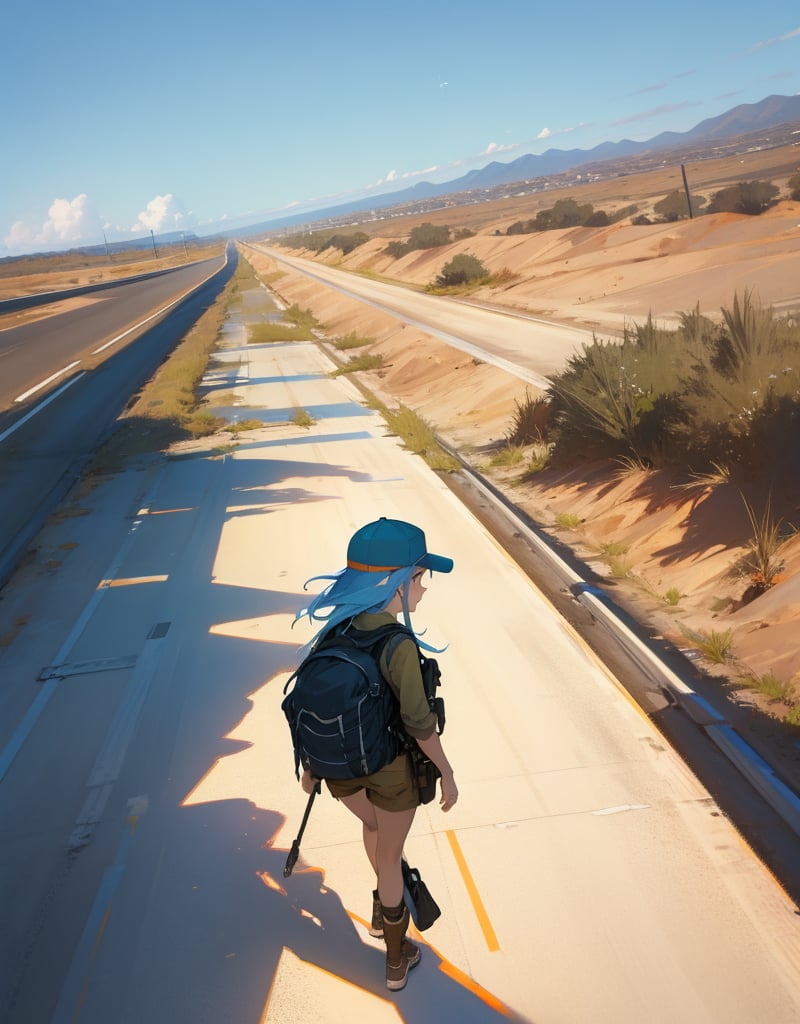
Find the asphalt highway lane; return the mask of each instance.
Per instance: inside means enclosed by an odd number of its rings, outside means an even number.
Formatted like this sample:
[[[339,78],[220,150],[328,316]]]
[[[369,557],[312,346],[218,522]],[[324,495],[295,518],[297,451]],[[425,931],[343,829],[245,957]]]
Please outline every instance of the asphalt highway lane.
[[[235,392],[266,424],[227,454],[201,451],[116,479],[84,498],[86,515],[60,518],[45,530],[37,560],[18,574],[3,596],[2,627],[24,619],[0,663],[8,685],[0,698],[0,752],[4,752],[38,697],[41,708],[0,783],[0,899],[10,909],[0,941],[5,1022],[155,1023],[183,1021],[326,1024],[337,1020],[489,1023],[502,1020],[631,1024],[793,1023],[800,1015],[800,917],[691,773],[512,560],[421,460],[402,449],[345,378],[329,378],[330,363],[313,344],[245,346],[234,332],[208,384]],[[410,519],[425,528],[430,548],[455,558],[454,573],[433,579],[414,619],[441,654],[448,722],[444,739],[461,791],[460,803],[446,816],[432,803],[418,813],[406,850],[443,908],[443,916],[423,938],[423,959],[404,992],[391,997],[383,987],[381,948],[366,931],[373,884],[356,820],[326,794],[316,802],[294,876],[283,880],[282,867],[306,802],[293,774],[287,726],[280,711],[283,686],[311,629],[291,620],[307,599],[305,579],[340,567],[351,531],[380,515]],[[295,407],[317,410],[316,424],[296,427],[286,413]]]
[[[31,396],[26,414],[0,418],[0,491],[5,499],[0,528],[0,584],[7,579],[25,548],[55,506],[72,485],[90,454],[107,434],[127,402],[214,299],[233,271],[235,261],[212,260],[150,281],[97,293],[105,296],[101,302],[33,324],[38,329],[26,358],[17,350],[6,349],[9,358],[2,361],[4,381],[15,380],[14,392],[34,364],[38,373],[51,373],[61,360],[79,356],[77,365],[62,383],[53,382],[54,390]],[[129,329],[136,316],[145,320],[139,330],[125,337],[81,370],[86,354],[101,347],[106,333],[115,338]],[[16,369],[18,375],[5,376],[6,367]],[[194,281],[194,290],[187,295],[186,289]],[[167,304],[171,308],[154,317]],[[24,328],[4,333],[12,336]]]
[[[120,337],[119,347],[137,337],[125,332],[177,298],[191,291],[219,269],[223,261],[211,258],[150,277],[120,282],[117,286],[90,291],[81,288],[79,296],[53,303],[46,317],[15,327],[3,329],[0,322],[0,410],[25,408],[48,391],[38,388],[28,399],[18,400],[53,375],[61,382],[67,377],[63,369],[88,359],[96,365],[102,346],[114,338]],[[0,429],[6,428],[8,421],[4,417]]]

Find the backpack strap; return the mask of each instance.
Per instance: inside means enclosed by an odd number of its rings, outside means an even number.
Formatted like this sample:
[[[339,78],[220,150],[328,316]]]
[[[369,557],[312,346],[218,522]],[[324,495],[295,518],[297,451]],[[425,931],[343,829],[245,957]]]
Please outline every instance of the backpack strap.
[[[379,628],[381,632],[386,631],[388,638],[384,641],[383,646],[375,655],[382,674],[385,675],[392,658],[400,644],[406,639],[414,640],[419,659],[423,685],[430,710],[436,714],[436,731],[440,736],[444,730],[446,717],[443,697],[437,695],[437,690],[441,684],[441,675],[437,660],[424,654],[417,643],[414,635],[403,625],[398,623]]]

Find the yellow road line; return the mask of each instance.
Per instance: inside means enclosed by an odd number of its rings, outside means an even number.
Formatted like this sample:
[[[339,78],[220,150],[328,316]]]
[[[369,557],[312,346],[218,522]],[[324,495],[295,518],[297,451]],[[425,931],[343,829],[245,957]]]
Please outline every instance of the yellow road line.
[[[181,507],[183,508],[163,509],[154,510],[152,509],[144,509],[140,510],[139,515],[147,515],[151,516],[162,515],[168,515],[181,512],[190,512],[197,511],[197,507]]]
[[[452,830],[447,830],[446,834],[460,871],[474,910],[483,933],[489,951],[497,951],[501,948],[474,880],[467,864],[456,835]]]
[[[168,575],[152,575],[154,576],[114,579],[105,579],[100,581],[97,589],[108,589],[118,587],[129,586],[159,582],[165,582],[169,579]]]

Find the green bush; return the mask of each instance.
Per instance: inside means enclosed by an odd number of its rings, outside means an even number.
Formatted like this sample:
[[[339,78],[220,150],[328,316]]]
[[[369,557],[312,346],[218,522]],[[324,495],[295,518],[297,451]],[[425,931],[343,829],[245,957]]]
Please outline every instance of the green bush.
[[[299,328],[303,328],[309,330],[322,328],[323,326],[316,318],[310,309],[303,309],[295,303],[290,306],[284,313],[284,318],[288,320]]]
[[[592,213],[583,221],[582,226],[587,227],[602,227],[607,226],[612,222],[606,212],[602,210],[597,210]]]
[[[392,258],[397,259],[401,258],[411,251],[407,243],[398,240],[394,240],[388,244],[384,252]]]
[[[493,454],[490,460],[490,465],[496,467],[516,466],[523,462],[525,454],[523,446],[507,443],[505,446]]]
[[[707,210],[708,213],[730,212],[751,215],[758,215],[775,204],[775,198],[780,190],[770,183],[755,181],[739,183],[721,190],[714,194]]]
[[[401,438],[405,448],[421,456],[431,468],[445,472],[453,472],[460,468],[459,462],[442,449],[436,440],[433,427],[429,422],[408,407],[401,405],[398,410],[383,409],[384,417],[391,432]]]
[[[351,332],[343,337],[337,338],[334,342],[334,347],[338,350],[343,351],[355,348],[364,347],[373,344],[376,338],[360,336],[355,332]]]
[[[543,396],[532,397],[528,390],[525,397],[522,402],[515,400],[515,411],[507,438],[508,444],[519,445],[530,444],[547,441],[550,411],[549,401]]]
[[[451,241],[450,230],[449,226],[441,226],[426,222],[411,229],[407,242],[396,240],[389,243],[384,252],[396,260],[413,251],[434,248],[447,244]],[[460,238],[469,236],[461,234]]]
[[[673,221],[689,217],[690,213],[685,191],[681,190],[675,190],[654,204],[653,208],[654,212],[668,221]],[[706,201],[703,196],[691,195],[692,211],[695,215]]]
[[[374,354],[366,353],[359,356],[351,357],[346,364],[333,372],[334,377],[360,371],[379,369],[383,366],[384,358],[382,354]]]
[[[571,199],[564,199],[556,202],[552,208],[540,211],[536,214],[535,223],[538,230],[549,230],[566,228],[581,225],[593,214],[593,206],[589,203],[582,205]]]
[[[450,230],[448,226],[442,225],[435,225],[427,222],[413,228],[409,234],[408,245],[410,250],[427,249],[441,246],[450,243]]]
[[[307,410],[297,407],[290,418],[290,421],[297,426],[305,428],[310,428],[316,421],[313,417]]]
[[[310,340],[310,331],[304,328],[280,323],[260,323],[247,325],[247,339],[249,344],[262,344],[278,342]]]
[[[735,294],[732,306],[723,310],[723,323],[715,325],[696,310],[682,314],[678,330],[659,328],[649,317],[646,323],[626,330],[621,343],[595,340],[573,355],[564,371],[553,376],[547,395],[550,404],[549,433],[555,465],[600,458],[632,458],[642,465],[700,473],[722,465],[755,475],[800,472],[800,446],[785,443],[800,432],[800,325],[787,319],[775,320],[772,310],[756,303],[749,292],[742,298]]]
[[[450,287],[487,281],[489,274],[484,265],[473,255],[466,253],[460,253],[453,257],[442,269],[435,282],[438,287]]]

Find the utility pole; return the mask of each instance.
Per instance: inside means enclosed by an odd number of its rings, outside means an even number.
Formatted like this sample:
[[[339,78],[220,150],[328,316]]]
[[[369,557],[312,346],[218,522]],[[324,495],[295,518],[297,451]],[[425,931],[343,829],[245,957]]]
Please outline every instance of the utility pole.
[[[154,259],[158,259],[158,255],[154,236],[153,229],[150,230],[154,253]]]
[[[103,233],[106,255],[107,257],[110,263],[111,261],[111,256],[107,240],[105,230]]]
[[[685,167],[682,163],[681,168],[684,186],[690,219],[693,219],[693,214],[690,191],[688,185]]]

